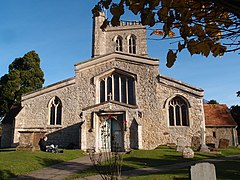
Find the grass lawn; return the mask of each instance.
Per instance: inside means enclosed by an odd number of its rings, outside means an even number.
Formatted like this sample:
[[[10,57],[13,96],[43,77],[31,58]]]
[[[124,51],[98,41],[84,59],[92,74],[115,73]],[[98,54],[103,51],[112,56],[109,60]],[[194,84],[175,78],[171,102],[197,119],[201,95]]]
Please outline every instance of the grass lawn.
[[[48,153],[40,151],[17,151],[13,148],[9,149],[0,149],[0,179],[8,179],[17,175],[25,174],[29,172],[55,164],[74,159],[85,155],[83,152],[79,150],[64,150],[64,153]]]
[[[240,159],[236,160],[229,160],[225,161],[215,162],[214,163],[216,169],[216,173],[217,179],[221,180],[222,179],[228,179],[230,180],[235,179],[239,179],[240,175],[240,168],[239,170],[240,164]],[[163,180],[161,179],[168,180],[175,180],[179,179],[183,180],[185,179],[189,179],[189,168],[182,168],[180,169],[179,169],[168,171],[161,173],[154,174],[142,176],[132,177],[131,177],[127,179],[134,180]],[[185,162],[191,160],[199,160],[203,159],[210,158],[222,157],[231,155],[240,154],[240,148],[230,147],[226,149],[221,149],[221,154],[211,154],[199,152],[195,152],[195,158],[193,159],[185,159],[181,158],[181,153],[180,155],[177,159],[173,158],[169,158],[172,163],[172,164],[176,162],[173,161],[176,160],[179,162]],[[167,159],[162,156],[162,162],[157,165],[162,165],[169,164]],[[156,163],[150,161],[152,165]],[[176,152],[172,155],[179,156],[175,154]],[[164,147],[163,147],[159,149],[164,149]]]
[[[224,157],[229,155],[240,154],[240,148],[231,147],[226,149],[222,149],[220,154],[214,154],[199,152],[195,152],[195,157],[192,159],[186,159],[182,158],[182,154],[174,149],[164,146],[160,146],[159,148],[152,150],[134,150],[129,154],[125,154],[123,157],[123,165],[122,170],[128,170],[141,168],[159,166],[163,165],[167,165],[184,162],[189,161],[193,161],[205,159],[210,158]],[[218,162],[214,165],[216,166],[217,177],[220,179],[224,179],[228,177],[235,177],[240,175],[239,170],[240,164],[240,160],[235,160],[233,161]],[[166,180],[171,179],[188,179],[189,175],[188,174],[188,168],[182,168],[184,169],[170,170],[172,171],[157,174],[147,175],[149,176],[133,177],[129,179],[155,179],[153,180],[162,179]],[[84,177],[95,174],[97,173],[93,169],[89,169],[89,170],[72,175],[67,179],[73,179],[79,177]]]
[[[239,171],[240,164],[240,160],[227,160],[229,161],[216,162],[212,163],[215,165],[216,175],[217,179],[220,180],[238,180],[240,176],[240,169]],[[188,180],[189,178],[189,168],[182,168],[180,169],[173,170],[169,171],[166,171],[162,173],[158,173],[149,175],[133,177],[126,178],[129,180],[178,180]]]

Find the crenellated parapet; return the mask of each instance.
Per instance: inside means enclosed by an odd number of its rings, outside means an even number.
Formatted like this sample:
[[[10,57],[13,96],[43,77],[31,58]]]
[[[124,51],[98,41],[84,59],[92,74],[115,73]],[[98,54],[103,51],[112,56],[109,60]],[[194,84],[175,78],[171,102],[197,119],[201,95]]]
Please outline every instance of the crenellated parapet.
[[[105,20],[106,20],[106,16],[102,11],[99,16],[95,17],[92,18],[94,18],[93,22],[92,51],[92,57],[98,57],[98,56],[114,52],[120,52],[130,54],[143,56],[147,56],[147,52],[146,31],[146,27],[141,24],[140,22],[136,21],[121,21],[119,26],[112,26],[110,22],[108,26],[103,30],[100,28]]]
[[[120,21],[120,25],[117,27],[126,26],[130,26],[141,25],[142,26],[141,22],[137,21]],[[109,21],[109,26],[112,27],[111,23]]]

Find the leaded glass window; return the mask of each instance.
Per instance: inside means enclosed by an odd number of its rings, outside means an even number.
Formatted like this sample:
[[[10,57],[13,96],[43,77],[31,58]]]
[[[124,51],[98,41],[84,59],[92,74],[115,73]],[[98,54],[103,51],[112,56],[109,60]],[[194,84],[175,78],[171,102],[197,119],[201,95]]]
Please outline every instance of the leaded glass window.
[[[100,102],[104,102],[107,101],[112,100],[128,104],[134,105],[136,104],[135,99],[135,80],[133,77],[126,75],[119,74],[115,72],[108,76],[100,79]]]
[[[54,97],[51,102],[50,105],[50,125],[61,125],[62,121],[62,105],[60,99],[58,97]]]
[[[122,42],[122,37],[118,36],[116,39],[116,51],[123,51]]]
[[[128,45],[129,53],[136,54],[136,39],[132,34],[128,40]]]
[[[169,111],[168,109],[169,115],[169,125],[172,126],[189,126],[189,122],[188,113],[187,103],[180,97],[174,97],[169,103]]]

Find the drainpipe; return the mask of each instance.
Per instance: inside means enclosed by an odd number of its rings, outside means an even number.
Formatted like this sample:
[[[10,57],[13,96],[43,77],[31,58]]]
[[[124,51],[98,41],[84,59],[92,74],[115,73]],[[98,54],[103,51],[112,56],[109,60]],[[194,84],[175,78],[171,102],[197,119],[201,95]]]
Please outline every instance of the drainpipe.
[[[237,146],[239,142],[238,143],[237,132],[236,128],[238,127],[233,127],[232,130],[232,144],[233,146]]]

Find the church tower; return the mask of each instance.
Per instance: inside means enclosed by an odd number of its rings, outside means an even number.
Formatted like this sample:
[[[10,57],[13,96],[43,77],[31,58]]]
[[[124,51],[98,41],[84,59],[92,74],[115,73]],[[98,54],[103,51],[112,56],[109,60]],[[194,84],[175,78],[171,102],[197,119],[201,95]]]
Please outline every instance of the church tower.
[[[101,11],[100,16],[96,17],[93,17],[93,23],[92,46],[92,57],[96,57],[101,55],[108,54],[114,52],[120,52],[138,55],[143,56],[147,56],[146,31],[146,27],[135,21],[122,21],[120,22],[120,26],[114,27],[110,25],[108,25],[104,32],[100,28],[106,18],[104,13],[102,12]]]

